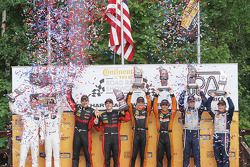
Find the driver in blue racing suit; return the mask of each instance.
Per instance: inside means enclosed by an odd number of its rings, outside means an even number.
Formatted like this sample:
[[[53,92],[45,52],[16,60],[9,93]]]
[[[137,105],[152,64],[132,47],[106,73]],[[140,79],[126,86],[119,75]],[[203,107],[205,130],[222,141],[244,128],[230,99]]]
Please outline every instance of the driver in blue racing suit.
[[[194,159],[194,163],[196,167],[200,167],[200,146],[199,142],[200,136],[199,130],[200,132],[200,124],[201,116],[204,110],[206,99],[205,95],[201,90],[200,95],[202,101],[199,108],[195,108],[195,98],[193,95],[189,95],[187,99],[187,105],[184,104],[186,91],[185,89],[181,94],[178,102],[179,104],[179,109],[182,115],[182,117],[184,128],[184,141],[183,162],[183,167],[187,167],[191,165],[190,164],[191,150],[193,153]]]

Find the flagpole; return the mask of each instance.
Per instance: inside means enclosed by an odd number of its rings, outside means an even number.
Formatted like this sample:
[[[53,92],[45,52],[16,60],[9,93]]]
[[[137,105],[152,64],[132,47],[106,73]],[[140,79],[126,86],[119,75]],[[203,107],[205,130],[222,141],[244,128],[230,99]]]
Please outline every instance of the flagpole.
[[[121,58],[122,62],[121,62],[123,66],[124,64],[124,42],[123,38],[124,40],[123,27],[123,0],[119,0],[121,1],[121,14],[120,12],[121,16]]]
[[[200,4],[199,0],[198,1],[198,5],[197,3],[198,7],[198,11],[197,15],[198,15],[197,19],[198,29],[198,33],[197,36],[198,34],[197,41],[197,61],[199,65],[201,62],[201,54],[200,47],[201,49],[200,36]]]
[[[116,64],[116,54],[114,50],[113,52],[114,64]],[[118,9],[118,4],[116,0],[116,20],[117,18],[118,13],[117,15],[118,11],[117,13]],[[117,28],[117,23],[116,25],[116,30]]]
[[[115,53],[116,52],[113,52],[114,63],[115,65],[116,61],[115,58],[116,60]]]

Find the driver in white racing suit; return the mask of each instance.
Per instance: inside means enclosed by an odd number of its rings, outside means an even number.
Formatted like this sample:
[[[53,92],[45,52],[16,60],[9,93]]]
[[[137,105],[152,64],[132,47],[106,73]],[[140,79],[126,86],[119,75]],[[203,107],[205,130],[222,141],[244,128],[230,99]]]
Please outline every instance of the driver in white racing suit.
[[[55,167],[60,167],[60,126],[61,118],[63,111],[68,109],[67,107],[67,103],[63,100],[59,101],[54,99],[50,99],[49,101],[48,99],[48,106],[44,112],[44,119],[45,131],[44,130],[45,138],[45,150],[46,158],[45,156],[46,162],[46,167],[51,167],[52,165],[52,152],[53,150],[54,166]]]
[[[15,103],[9,102],[10,111],[13,113],[21,116],[21,120],[23,123],[23,131],[21,141],[20,152],[20,156],[19,167],[25,167],[25,165],[29,148],[31,148],[32,162],[32,167],[38,167],[39,146],[39,129],[40,131],[40,139],[42,144],[44,140],[43,130],[41,129],[44,127],[42,119],[42,113],[38,110],[37,105],[38,107],[38,99],[34,98],[35,97],[30,97],[30,100],[28,104],[25,104],[25,102],[22,102],[18,100],[17,99]]]

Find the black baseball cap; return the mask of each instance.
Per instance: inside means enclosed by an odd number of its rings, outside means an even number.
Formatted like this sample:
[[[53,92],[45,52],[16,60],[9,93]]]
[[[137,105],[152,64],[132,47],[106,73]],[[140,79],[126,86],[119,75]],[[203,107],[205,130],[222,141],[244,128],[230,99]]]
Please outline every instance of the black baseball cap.
[[[84,100],[88,101],[89,99],[87,95],[82,95],[81,97],[81,101],[85,101]]]
[[[105,104],[108,103],[108,102],[113,104],[113,100],[110,98],[109,98],[105,100]]]
[[[140,103],[140,102],[144,103],[145,101],[143,97],[138,97],[136,101],[136,103]]]
[[[195,101],[195,97],[193,96],[188,96],[187,100],[188,102],[193,101]]]
[[[163,99],[160,104],[160,106],[165,105],[169,106],[170,104],[168,100],[167,99]]]
[[[217,105],[225,105],[226,107],[226,102],[222,99],[223,100],[219,100]]]

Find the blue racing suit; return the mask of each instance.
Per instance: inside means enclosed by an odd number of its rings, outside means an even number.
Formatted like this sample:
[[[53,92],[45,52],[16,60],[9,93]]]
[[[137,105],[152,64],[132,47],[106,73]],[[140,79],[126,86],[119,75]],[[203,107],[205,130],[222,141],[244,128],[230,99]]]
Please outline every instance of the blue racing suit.
[[[186,91],[184,90],[181,94],[178,102],[179,106],[179,109],[182,115],[182,117],[184,128],[184,139],[183,144],[184,142],[183,161],[183,167],[187,167],[190,165],[190,161],[191,151],[193,152],[195,167],[200,167],[200,149],[199,140],[200,136],[199,132],[200,126],[200,121],[202,113],[203,113],[206,101],[207,100],[204,93],[200,91],[200,94],[202,101],[199,108],[195,108],[185,107],[184,102]]]
[[[227,97],[227,101],[229,106],[228,111],[224,112],[220,112],[217,110],[212,110],[211,106],[212,100],[213,102],[213,97],[209,97],[206,105],[209,112],[209,113],[213,119],[214,125],[214,141],[213,145],[215,158],[217,163],[217,167],[229,167],[230,165],[229,159],[230,139],[230,127],[234,111],[234,105],[230,97]]]

